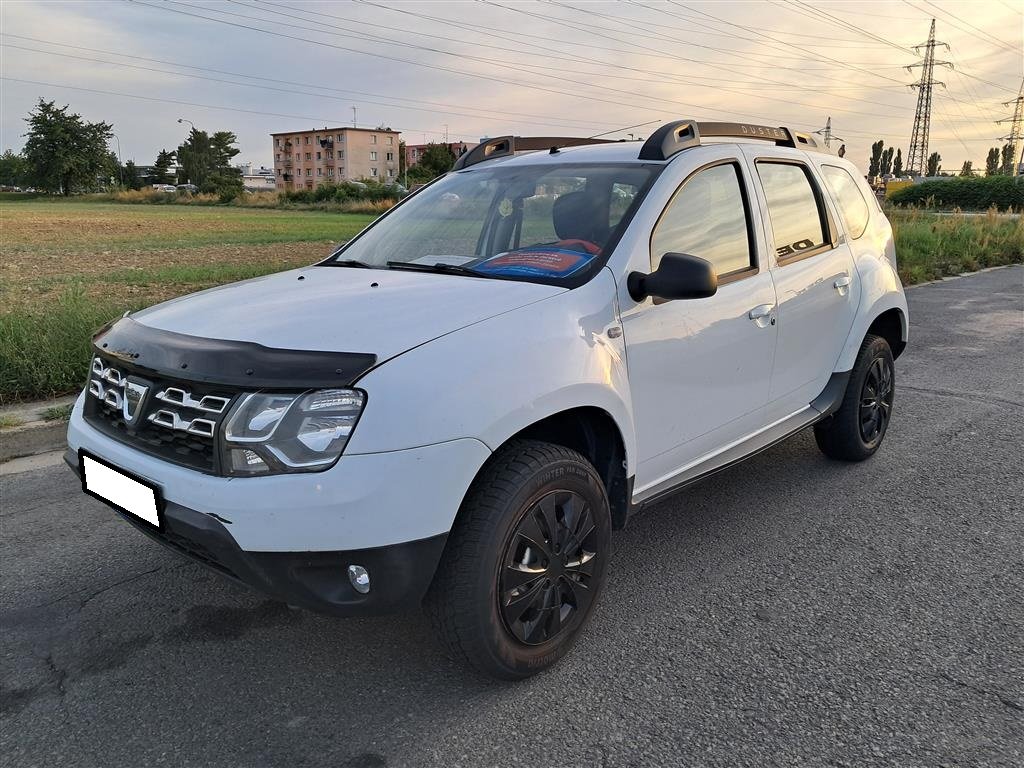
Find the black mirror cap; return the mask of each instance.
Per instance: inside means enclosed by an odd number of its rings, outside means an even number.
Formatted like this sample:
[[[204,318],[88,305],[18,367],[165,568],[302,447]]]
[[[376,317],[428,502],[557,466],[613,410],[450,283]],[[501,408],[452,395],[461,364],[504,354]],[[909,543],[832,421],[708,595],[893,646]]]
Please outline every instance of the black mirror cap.
[[[679,253],[665,253],[662,258],[657,270],[648,274],[633,272],[627,277],[627,287],[631,297],[638,302],[650,296],[663,300],[691,299],[706,298],[716,294],[718,285],[717,274],[712,264],[705,259],[687,254]]]

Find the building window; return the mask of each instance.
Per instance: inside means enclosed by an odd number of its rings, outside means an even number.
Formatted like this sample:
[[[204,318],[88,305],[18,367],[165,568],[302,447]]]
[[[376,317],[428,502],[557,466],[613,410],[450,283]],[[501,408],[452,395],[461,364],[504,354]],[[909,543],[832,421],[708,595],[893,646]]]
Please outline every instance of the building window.
[[[318,151],[316,153],[316,160],[318,160],[318,161],[322,159],[321,153],[322,152]]]
[[[378,173],[378,169],[375,167],[371,167],[370,172],[372,177],[377,177]]]
[[[306,152],[305,155],[305,159],[306,161],[310,161],[312,158],[311,159],[311,154],[310,152]]]
[[[389,168],[387,172],[387,174],[389,178],[393,178],[395,174],[395,170],[393,168]]]
[[[327,172],[327,176],[329,177],[333,177],[334,175],[334,168],[332,167],[328,167]]]
[[[281,141],[278,137],[276,140],[275,138],[275,146],[280,147],[281,143]]]
[[[317,171],[317,175],[318,177],[322,176],[322,168],[319,168],[319,167],[315,170]]]
[[[377,144],[377,135],[373,134],[371,134],[371,144]]]
[[[392,136],[388,136],[387,139],[387,144],[389,145],[393,145],[393,138]]]
[[[295,153],[295,160],[298,161],[302,158],[301,157],[300,153]]]
[[[386,160],[389,161],[393,161],[394,159],[394,153],[392,152],[387,152],[386,155]]]
[[[337,135],[337,141],[340,142],[344,141],[344,134],[340,133],[338,134]]]
[[[304,143],[305,145],[309,145],[310,143],[310,138],[309,136],[305,136],[304,139]]]
[[[313,169],[307,168],[305,170],[305,175],[308,177],[312,176],[312,170]]]
[[[339,150],[337,155],[338,159],[344,159],[344,150]]]
[[[276,153],[276,160],[279,161],[281,160],[281,153]]]
[[[376,151],[370,151],[369,155],[370,155],[369,159],[372,161],[376,161],[378,159],[378,155]]]

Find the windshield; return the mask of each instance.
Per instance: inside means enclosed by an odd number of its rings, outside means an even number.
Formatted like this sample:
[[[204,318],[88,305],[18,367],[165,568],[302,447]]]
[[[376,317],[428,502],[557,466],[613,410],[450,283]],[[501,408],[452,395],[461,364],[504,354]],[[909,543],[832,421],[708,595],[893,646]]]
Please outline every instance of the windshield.
[[[614,246],[619,228],[628,224],[626,214],[646,189],[656,169],[638,164],[552,166],[542,165],[484,168],[450,174],[408,200],[332,257],[334,264],[455,272],[476,276],[560,283],[588,275],[588,267],[600,267],[606,248]]]

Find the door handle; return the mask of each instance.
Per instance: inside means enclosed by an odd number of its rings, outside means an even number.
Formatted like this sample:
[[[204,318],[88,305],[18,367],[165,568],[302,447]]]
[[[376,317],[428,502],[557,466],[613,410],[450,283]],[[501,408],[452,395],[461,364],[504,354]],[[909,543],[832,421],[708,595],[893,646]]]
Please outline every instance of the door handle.
[[[851,283],[851,278],[847,274],[838,278],[834,283],[834,288],[838,291],[840,295],[845,295]]]
[[[763,328],[775,324],[775,319],[772,313],[775,308],[773,304],[763,304],[755,307],[748,312],[748,318],[754,322],[759,328]]]

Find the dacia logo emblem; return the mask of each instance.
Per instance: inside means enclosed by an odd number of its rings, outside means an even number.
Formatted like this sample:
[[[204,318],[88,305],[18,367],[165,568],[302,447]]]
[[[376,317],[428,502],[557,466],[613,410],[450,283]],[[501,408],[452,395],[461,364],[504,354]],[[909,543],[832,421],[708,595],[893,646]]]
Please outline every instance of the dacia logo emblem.
[[[124,394],[122,400],[122,409],[124,421],[128,424],[133,424],[137,417],[142,411],[145,399],[150,389],[149,385],[130,380],[125,383]]]

